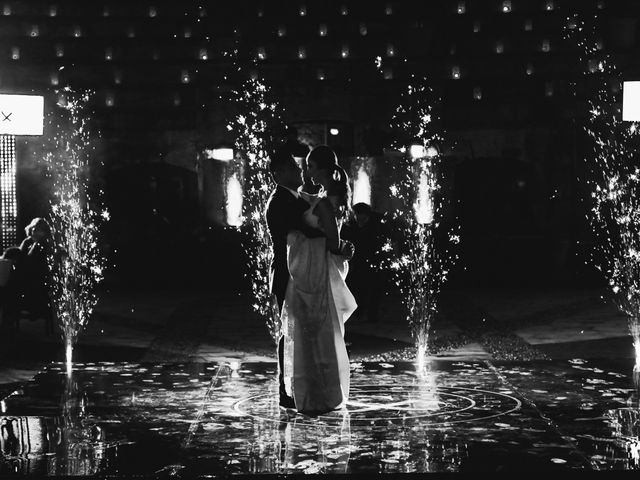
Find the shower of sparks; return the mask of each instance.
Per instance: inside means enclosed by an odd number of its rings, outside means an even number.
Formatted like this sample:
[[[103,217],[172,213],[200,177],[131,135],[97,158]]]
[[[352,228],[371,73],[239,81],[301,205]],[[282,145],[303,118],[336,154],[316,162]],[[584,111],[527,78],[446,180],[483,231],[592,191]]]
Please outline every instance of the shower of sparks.
[[[285,138],[285,125],[280,115],[280,107],[271,97],[270,89],[261,81],[252,79],[245,82],[240,90],[236,91],[234,99],[237,110],[237,114],[233,122],[228,125],[228,129],[234,133],[236,138],[235,147],[246,160],[244,198],[243,207],[245,222],[243,226],[243,248],[247,255],[249,272],[254,300],[253,307],[265,320],[270,333],[276,343],[280,335],[281,326],[276,302],[269,290],[269,274],[273,253],[272,244],[266,221],[265,208],[273,186],[268,168],[269,154],[277,144]]]
[[[598,17],[587,23],[574,16],[567,21],[566,36],[579,45],[580,60],[585,67],[585,84],[592,87],[587,99],[589,114],[585,130],[592,141],[592,154],[585,158],[589,176],[587,184],[591,202],[589,215],[597,240],[591,261],[605,276],[619,309],[627,315],[636,353],[636,371],[640,365],[640,234],[640,179],[639,156],[640,138],[636,122],[623,122],[620,107],[620,89],[616,87],[623,79],[612,59],[597,48]]]
[[[437,310],[436,302],[438,294],[451,268],[457,259],[457,254],[452,253],[452,247],[459,242],[457,227],[445,227],[442,216],[442,199],[437,195],[440,188],[438,168],[441,158],[434,146],[444,144],[438,117],[435,109],[440,102],[424,78],[419,85],[410,85],[404,94],[391,122],[391,128],[394,140],[393,147],[404,153],[403,158],[394,164],[393,181],[390,190],[397,200],[397,207],[392,211],[390,220],[398,230],[382,249],[388,254],[387,261],[401,292],[412,334],[416,342],[418,355],[417,361],[420,368],[424,363],[428,341],[430,323]],[[436,245],[436,236],[440,237],[443,230],[447,239],[443,245]],[[424,158],[414,158],[411,153],[424,152]],[[422,148],[410,148],[417,145]]]
[[[96,162],[91,155],[93,150],[86,109],[89,93],[77,94],[65,88],[67,102],[55,111],[56,123],[51,145],[46,156],[48,175],[52,180],[52,195],[49,221],[51,226],[52,246],[48,256],[48,263],[51,274],[50,289],[55,314],[61,324],[68,366],[70,370],[71,352],[79,334],[86,325],[97,302],[96,287],[102,279],[106,261],[99,245],[99,238],[102,227],[109,218],[108,212],[102,205],[103,190],[92,190],[90,183],[90,173]]]

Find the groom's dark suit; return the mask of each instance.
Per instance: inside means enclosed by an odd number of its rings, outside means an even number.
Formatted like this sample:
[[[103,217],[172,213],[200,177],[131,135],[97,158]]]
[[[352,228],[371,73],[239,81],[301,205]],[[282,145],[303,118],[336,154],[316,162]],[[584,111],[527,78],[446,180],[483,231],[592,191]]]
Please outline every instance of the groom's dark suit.
[[[304,222],[303,215],[310,205],[302,198],[296,199],[292,193],[285,188],[278,185],[272,194],[267,204],[266,217],[269,231],[272,239],[274,254],[271,269],[273,278],[271,291],[276,296],[279,308],[281,309],[284,299],[289,278],[289,272],[287,262],[287,236],[290,231],[297,230],[301,232],[306,236],[311,238],[323,236],[322,232],[309,226]]]
[[[289,274],[287,258],[287,236],[290,231],[297,230],[301,232],[306,236],[311,238],[323,236],[322,232],[305,224],[303,214],[310,206],[304,199],[295,197],[293,193],[282,186],[278,185],[272,194],[267,204],[266,211],[267,224],[273,242],[274,258],[271,266],[272,280],[271,292],[275,294],[279,309],[282,309],[289,278]],[[281,337],[278,346],[278,354],[280,369],[280,393],[281,403],[293,404],[293,400],[287,396],[284,389],[283,374],[283,338]]]

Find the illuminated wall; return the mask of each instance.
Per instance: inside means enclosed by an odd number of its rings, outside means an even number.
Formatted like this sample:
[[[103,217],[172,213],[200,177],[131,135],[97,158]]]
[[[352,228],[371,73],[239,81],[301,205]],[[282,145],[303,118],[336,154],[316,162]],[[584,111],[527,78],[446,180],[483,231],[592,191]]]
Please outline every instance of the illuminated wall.
[[[352,164],[353,185],[352,198],[352,204],[364,203],[372,206],[372,192],[371,188],[372,174],[372,160],[367,158],[355,158]]]
[[[243,222],[242,214],[243,198],[243,190],[238,171],[234,173],[227,178],[226,183],[226,223],[230,226],[240,227]]]
[[[421,224],[428,224],[432,223],[434,218],[433,201],[434,180],[433,175],[429,170],[430,166],[427,162],[422,162],[420,169],[420,175],[418,183],[418,189],[416,202],[414,206],[417,221]]]
[[[235,157],[232,148],[219,148],[217,149],[205,149],[199,156],[198,170],[200,198],[203,209],[204,218],[211,224],[239,227],[243,224],[242,212],[244,191],[243,187],[244,179],[244,161]]]

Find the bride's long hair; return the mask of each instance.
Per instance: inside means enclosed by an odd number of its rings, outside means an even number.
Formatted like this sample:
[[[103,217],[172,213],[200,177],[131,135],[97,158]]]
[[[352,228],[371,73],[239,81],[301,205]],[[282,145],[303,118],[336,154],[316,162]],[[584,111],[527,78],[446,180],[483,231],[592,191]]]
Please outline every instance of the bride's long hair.
[[[351,192],[348,176],[343,168],[336,164],[331,167],[332,168],[330,176],[331,180],[327,190],[327,195],[337,198],[338,204],[337,206],[342,210],[347,210],[350,204]]]
[[[307,157],[307,162],[312,159],[317,166],[317,168],[328,172],[329,183],[326,188],[326,195],[337,200],[334,206],[336,209],[336,216],[340,219],[346,218],[349,208],[351,197],[351,191],[348,176],[343,168],[338,165],[335,153],[328,145],[319,145],[310,152]]]

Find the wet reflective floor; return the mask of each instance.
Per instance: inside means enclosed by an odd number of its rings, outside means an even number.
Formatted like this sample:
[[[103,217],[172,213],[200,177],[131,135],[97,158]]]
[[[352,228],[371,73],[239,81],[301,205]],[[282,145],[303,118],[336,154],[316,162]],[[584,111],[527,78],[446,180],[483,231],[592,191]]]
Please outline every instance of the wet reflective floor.
[[[214,475],[268,473],[342,473],[361,474],[431,472],[462,472],[630,470],[639,468],[640,409],[629,360],[575,360],[511,363],[433,361],[420,374],[413,363],[353,363],[350,401],[346,408],[314,419],[277,406],[276,364],[263,363],[245,364],[176,364],[92,363],[77,364],[69,378],[62,364],[54,364],[0,403],[0,474],[78,475]]]

